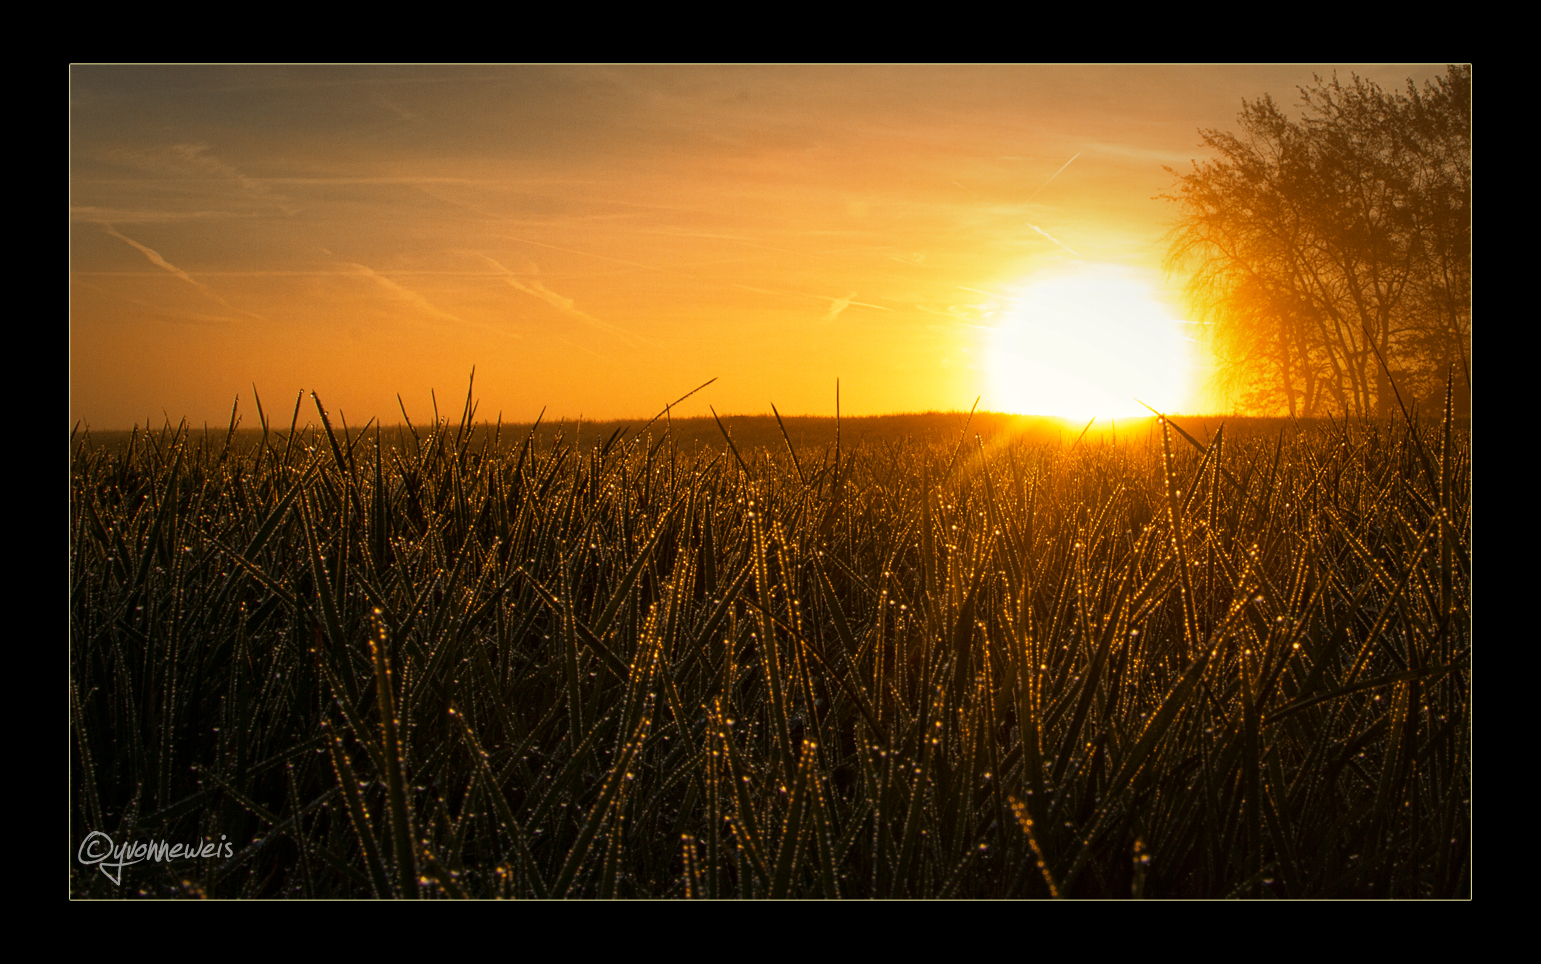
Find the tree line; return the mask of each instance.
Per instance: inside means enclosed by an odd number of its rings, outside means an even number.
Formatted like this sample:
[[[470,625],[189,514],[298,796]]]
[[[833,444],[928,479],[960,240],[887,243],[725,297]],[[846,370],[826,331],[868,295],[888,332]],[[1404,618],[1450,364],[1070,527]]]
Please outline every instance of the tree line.
[[[1455,65],[1420,90],[1410,79],[1404,92],[1386,91],[1364,78],[1321,80],[1300,89],[1302,116],[1294,120],[1267,95],[1242,105],[1239,134],[1201,129],[1202,143],[1216,155],[1180,176],[1168,198],[1181,212],[1169,237],[1168,268],[1189,273],[1187,293],[1216,359],[1217,387],[1237,411],[1303,417],[1343,414],[1389,417],[1402,405],[1443,403],[1447,375],[1455,379],[1457,408],[1469,413],[1471,325],[1471,67]]]

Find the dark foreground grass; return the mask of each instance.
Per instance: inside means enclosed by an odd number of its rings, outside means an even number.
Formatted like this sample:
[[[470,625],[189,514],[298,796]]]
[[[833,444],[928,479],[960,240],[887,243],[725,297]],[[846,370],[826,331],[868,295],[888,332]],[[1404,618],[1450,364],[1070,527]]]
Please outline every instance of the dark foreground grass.
[[[331,428],[269,435],[245,448],[168,429],[115,448],[73,439],[70,543],[71,893],[78,896],[379,897],[1451,897],[1469,894],[1469,433],[1445,423],[1231,424],[1205,438],[1157,421],[1078,441],[865,439],[859,447],[680,446],[659,424],[642,436],[527,439],[445,422],[396,440]],[[114,841],[229,842],[216,856],[129,864],[119,885],[77,857],[92,830]]]

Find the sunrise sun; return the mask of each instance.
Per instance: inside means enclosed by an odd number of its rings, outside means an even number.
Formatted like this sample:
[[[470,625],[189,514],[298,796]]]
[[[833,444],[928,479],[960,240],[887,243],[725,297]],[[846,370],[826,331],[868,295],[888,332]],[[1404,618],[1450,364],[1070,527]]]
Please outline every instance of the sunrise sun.
[[[1092,265],[1029,279],[1010,291],[1011,298],[993,319],[988,352],[993,409],[1082,420],[1095,416],[1115,418],[1150,414],[1141,401],[1163,411],[1181,410],[1189,401],[1191,335],[1157,291],[1154,282],[1138,272],[1110,265]]]

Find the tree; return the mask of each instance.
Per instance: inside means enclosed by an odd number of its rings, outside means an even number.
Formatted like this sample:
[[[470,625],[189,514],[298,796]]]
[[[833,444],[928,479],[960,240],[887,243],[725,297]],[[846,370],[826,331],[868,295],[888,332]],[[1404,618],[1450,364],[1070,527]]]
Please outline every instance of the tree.
[[[1386,417],[1397,409],[1391,382],[1407,402],[1442,391],[1447,370],[1455,370],[1469,392],[1471,217],[1471,69],[1456,66],[1420,91],[1410,80],[1405,93],[1389,93],[1356,75],[1347,86],[1336,79],[1300,89],[1303,117],[1292,121],[1268,95],[1242,106],[1240,136],[1211,129],[1199,133],[1218,157],[1195,165],[1166,197],[1179,205],[1180,217],[1169,238],[1168,269],[1189,271],[1188,297],[1205,321],[1220,386],[1242,410],[1312,416],[1335,412]]]

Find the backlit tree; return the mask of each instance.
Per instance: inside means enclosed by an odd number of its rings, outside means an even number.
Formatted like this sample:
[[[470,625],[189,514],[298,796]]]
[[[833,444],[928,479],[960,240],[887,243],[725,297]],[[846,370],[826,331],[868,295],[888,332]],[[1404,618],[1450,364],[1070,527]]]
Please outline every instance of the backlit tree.
[[[1220,388],[1240,410],[1310,416],[1337,413],[1386,416],[1397,410],[1388,370],[1405,402],[1439,393],[1450,370],[1469,398],[1471,315],[1471,67],[1450,67],[1445,76],[1419,90],[1410,80],[1405,93],[1388,93],[1365,79],[1317,81],[1301,91],[1302,117],[1293,120],[1267,95],[1242,106],[1239,135],[1207,129],[1200,136],[1217,155],[1179,178],[1171,199],[1181,212],[1170,237],[1169,268],[1189,272],[1188,296],[1206,324]]]

